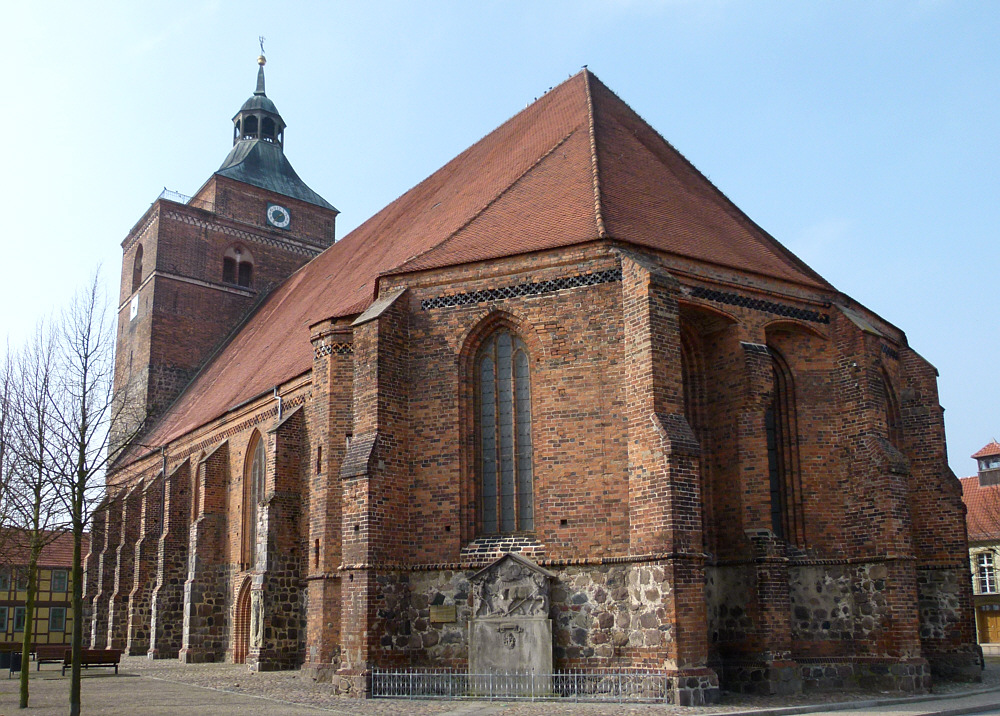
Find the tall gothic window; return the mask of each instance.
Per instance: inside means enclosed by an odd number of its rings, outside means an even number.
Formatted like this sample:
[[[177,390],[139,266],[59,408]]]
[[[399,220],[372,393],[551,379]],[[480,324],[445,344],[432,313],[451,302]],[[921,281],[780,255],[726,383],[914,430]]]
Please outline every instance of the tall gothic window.
[[[804,548],[804,530],[797,444],[797,431],[794,386],[791,370],[781,355],[771,347],[774,388],[772,400],[765,413],[765,420],[769,474],[771,517],[772,530],[777,536]]]
[[[901,415],[898,400],[887,375],[883,371],[879,377],[878,386],[881,391],[885,406],[886,436],[889,442],[897,448],[902,448],[902,440],[903,436]]]
[[[259,433],[255,433],[250,442],[244,477],[242,561],[245,567],[253,569],[256,561],[257,543],[257,527],[259,506],[264,494],[266,470],[266,458],[264,442],[261,438]]]
[[[476,358],[476,419],[479,502],[481,532],[487,534],[529,532],[533,530],[533,453],[532,442],[529,357],[524,343],[507,329],[500,329],[489,338],[481,348]]]

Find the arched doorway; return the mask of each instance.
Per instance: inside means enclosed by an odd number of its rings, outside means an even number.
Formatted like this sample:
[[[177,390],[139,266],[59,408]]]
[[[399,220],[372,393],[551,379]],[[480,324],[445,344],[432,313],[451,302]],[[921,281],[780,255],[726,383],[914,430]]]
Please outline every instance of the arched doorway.
[[[246,663],[248,652],[251,618],[251,579],[247,576],[240,590],[237,598],[233,623],[234,627],[233,663]]]

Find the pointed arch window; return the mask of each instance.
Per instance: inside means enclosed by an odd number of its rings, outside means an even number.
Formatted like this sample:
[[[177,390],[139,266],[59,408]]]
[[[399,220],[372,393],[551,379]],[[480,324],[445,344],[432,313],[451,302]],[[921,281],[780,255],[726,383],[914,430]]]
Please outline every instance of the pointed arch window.
[[[880,397],[884,402],[884,407],[886,427],[886,437],[891,444],[898,449],[902,448],[903,437],[902,420],[898,400],[887,375],[882,371],[878,377],[877,390],[881,393]]]
[[[771,525],[775,535],[801,547],[805,547],[805,538],[799,464],[795,392],[792,372],[783,357],[775,348],[771,348],[774,388],[771,402],[765,413],[765,420],[770,493]]]
[[[245,568],[253,568],[256,562],[257,550],[257,527],[260,504],[264,495],[266,471],[266,455],[264,442],[259,433],[255,432],[248,447],[244,476],[243,493],[243,519],[242,562]]]
[[[524,343],[505,327],[492,334],[480,349],[476,358],[476,406],[477,474],[480,531],[486,535],[534,531],[533,458],[529,355]]]

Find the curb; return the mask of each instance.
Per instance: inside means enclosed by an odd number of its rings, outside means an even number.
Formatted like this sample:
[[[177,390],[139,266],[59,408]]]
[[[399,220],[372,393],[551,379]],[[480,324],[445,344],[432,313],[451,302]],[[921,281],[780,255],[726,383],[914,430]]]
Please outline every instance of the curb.
[[[705,713],[704,716],[791,716],[797,714],[802,714],[872,708],[894,705],[964,699],[1000,692],[999,686],[962,693],[950,694],[932,694],[920,696],[901,697],[821,704],[770,708],[750,709],[739,711],[717,711]],[[956,716],[979,713],[994,706],[990,704],[983,704],[976,706],[971,706],[925,712],[937,716]],[[996,703],[996,708],[1000,708],[1000,699]]]

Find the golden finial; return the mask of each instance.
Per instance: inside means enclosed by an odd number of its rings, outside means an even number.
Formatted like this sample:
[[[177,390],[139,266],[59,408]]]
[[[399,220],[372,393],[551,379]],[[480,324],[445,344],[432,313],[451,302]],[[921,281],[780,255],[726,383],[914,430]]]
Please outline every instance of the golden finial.
[[[261,53],[258,58],[258,63],[262,68],[266,63],[266,56],[265,58],[263,43],[266,38],[262,36],[259,36],[259,41],[260,45]]]

